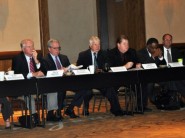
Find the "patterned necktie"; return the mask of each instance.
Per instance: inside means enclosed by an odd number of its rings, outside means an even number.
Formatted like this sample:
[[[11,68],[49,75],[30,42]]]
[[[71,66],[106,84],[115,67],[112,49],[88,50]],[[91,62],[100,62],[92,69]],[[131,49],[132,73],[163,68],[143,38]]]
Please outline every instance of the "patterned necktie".
[[[34,63],[33,65],[33,60],[34,59],[30,58],[30,72],[35,72]]]
[[[171,63],[172,62],[171,53],[170,55],[169,50],[167,50],[167,57],[168,63]]]
[[[58,56],[55,56],[55,60],[57,68],[57,69],[61,69],[61,65],[57,57]]]
[[[97,59],[97,55],[94,51],[93,55],[94,53],[94,64],[96,70],[98,67]]]

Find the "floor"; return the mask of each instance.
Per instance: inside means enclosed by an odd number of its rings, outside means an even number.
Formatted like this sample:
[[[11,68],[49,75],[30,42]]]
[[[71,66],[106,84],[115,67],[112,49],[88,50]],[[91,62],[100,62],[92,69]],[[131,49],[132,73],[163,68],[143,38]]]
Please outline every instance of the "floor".
[[[27,129],[23,128],[15,127],[11,130],[5,130],[3,125],[2,116],[0,116],[0,138],[20,138],[24,137],[31,138],[42,138],[40,137],[49,138],[90,138],[148,138],[185,138],[185,109],[178,110],[174,111],[163,111],[156,109],[154,105],[149,105],[154,111],[143,114],[134,114],[134,116],[130,116],[116,117],[105,111],[105,106],[103,105],[98,113],[97,108],[94,113],[90,113],[90,117],[85,117],[81,115],[79,119],[71,119],[66,116],[62,122],[46,122],[46,128],[38,127],[31,129]],[[14,112],[14,120],[16,121],[18,116],[20,115],[20,112]]]

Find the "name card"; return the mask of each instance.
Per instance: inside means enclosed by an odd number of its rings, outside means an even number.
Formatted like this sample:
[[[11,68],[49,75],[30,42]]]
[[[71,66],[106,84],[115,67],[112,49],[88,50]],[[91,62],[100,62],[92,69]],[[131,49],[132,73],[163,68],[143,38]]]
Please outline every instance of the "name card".
[[[147,64],[142,64],[142,67],[145,69],[157,69],[157,65],[154,63],[149,63]]]
[[[63,76],[64,70],[53,70],[51,71],[47,71],[47,73],[46,77],[59,77]]]
[[[12,75],[5,75],[5,79],[8,80],[24,80],[24,78],[22,74],[14,74]]]
[[[113,71],[111,72],[122,72],[127,71],[126,67],[122,66],[118,66],[120,67],[111,67],[109,68]]]
[[[169,63],[167,64],[171,67],[182,67],[184,65],[182,63],[178,62],[172,62],[174,63]]]
[[[90,71],[87,69],[80,69],[76,70],[73,70],[74,74],[77,75],[81,75],[90,74]]]

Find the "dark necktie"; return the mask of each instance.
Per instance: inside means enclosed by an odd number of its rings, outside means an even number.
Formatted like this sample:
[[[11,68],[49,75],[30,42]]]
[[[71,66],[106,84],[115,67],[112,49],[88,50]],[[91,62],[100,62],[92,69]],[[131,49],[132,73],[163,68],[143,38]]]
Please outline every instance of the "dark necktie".
[[[34,59],[30,58],[30,72],[35,72],[35,70],[33,60]]]
[[[57,69],[61,69],[61,65],[57,57],[58,56],[55,56],[55,60],[57,68]]]
[[[121,58],[123,64],[125,60],[125,54],[121,53]]]
[[[94,64],[96,70],[98,67],[97,59],[97,55],[94,51],[93,55],[94,53]]]
[[[167,57],[168,63],[171,63],[172,62],[171,53],[170,55],[169,50],[167,50]]]

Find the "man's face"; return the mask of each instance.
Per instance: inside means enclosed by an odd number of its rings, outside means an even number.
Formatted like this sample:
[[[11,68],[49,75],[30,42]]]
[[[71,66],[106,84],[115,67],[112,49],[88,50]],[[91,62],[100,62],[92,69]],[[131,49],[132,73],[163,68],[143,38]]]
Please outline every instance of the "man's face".
[[[172,43],[172,39],[170,35],[166,35],[163,40],[163,44],[168,50],[170,48]]]
[[[98,52],[100,49],[100,41],[96,40],[95,39],[90,47],[90,49],[94,52]]]
[[[28,40],[24,42],[22,49],[24,53],[25,54],[29,56],[32,56],[32,53],[34,49],[34,45],[32,41]]]
[[[148,47],[148,51],[152,54],[154,54],[157,48],[158,49],[159,48],[157,43],[151,43],[153,44],[149,44]]]
[[[52,46],[48,48],[50,53],[55,56],[58,56],[60,52],[60,46],[58,42],[54,42],[50,45]]]
[[[121,43],[117,43],[118,48],[121,53],[123,53],[127,52],[129,48],[129,44],[128,40],[124,39],[122,39]]]

